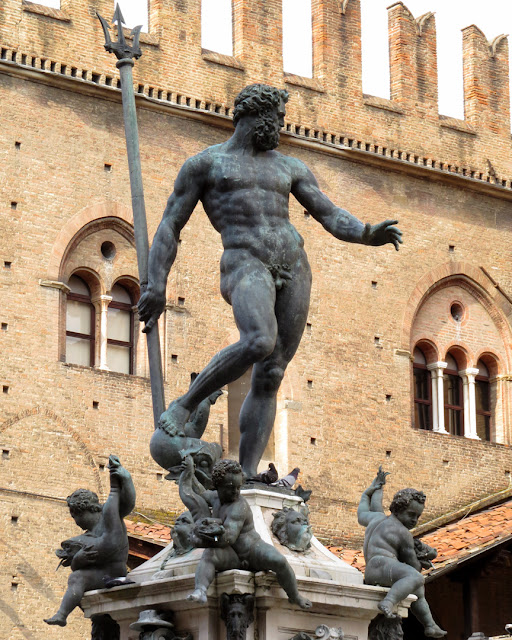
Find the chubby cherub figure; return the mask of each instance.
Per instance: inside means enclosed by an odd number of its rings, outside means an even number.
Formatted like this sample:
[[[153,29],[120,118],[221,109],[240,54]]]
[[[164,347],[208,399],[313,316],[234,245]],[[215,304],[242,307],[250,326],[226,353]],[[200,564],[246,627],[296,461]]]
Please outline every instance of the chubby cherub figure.
[[[187,598],[202,603],[207,602],[207,591],[217,572],[235,569],[245,569],[251,571],[260,571],[271,570],[275,572],[279,583],[288,596],[290,602],[304,609],[311,608],[311,602],[299,594],[296,579],[292,569],[283,555],[276,550],[272,545],[265,543],[255,529],[250,506],[240,493],[243,482],[242,468],[238,462],[231,460],[220,460],[213,468],[212,481],[215,490],[205,490],[194,475],[194,462],[190,456],[186,456],[183,463],[183,470],[179,483],[180,497],[193,516],[195,527],[192,537],[195,547],[205,548],[195,574],[195,589]]]
[[[424,632],[427,637],[440,638],[447,634],[435,623],[425,597],[424,578],[421,573],[422,565],[428,559],[432,558],[434,550],[425,545],[418,549],[409,530],[415,527],[423,511],[426,497],[422,492],[410,488],[401,490],[396,493],[390,506],[391,515],[385,516],[382,504],[382,488],[386,481],[387,474],[380,467],[377,476],[362,495],[358,509],[358,523],[366,527],[364,544],[365,570],[365,584],[390,587],[389,591],[378,607],[385,617],[394,618],[393,607],[412,593],[417,596],[417,600],[411,604],[411,611],[424,627]]]
[[[110,482],[110,494],[103,507],[99,502],[98,497],[94,492],[80,488],[67,498],[70,513],[76,524],[84,530],[82,534],[62,542],[62,547],[55,552],[61,560],[60,564],[71,567],[72,572],[68,580],[68,587],[57,613],[44,621],[50,625],[66,626],[68,616],[79,604],[85,592],[92,589],[105,588],[103,577],[123,577],[127,575],[128,541],[126,527],[122,519],[131,512],[135,505],[135,489],[129,472],[123,467],[116,456],[110,455],[109,460]]]

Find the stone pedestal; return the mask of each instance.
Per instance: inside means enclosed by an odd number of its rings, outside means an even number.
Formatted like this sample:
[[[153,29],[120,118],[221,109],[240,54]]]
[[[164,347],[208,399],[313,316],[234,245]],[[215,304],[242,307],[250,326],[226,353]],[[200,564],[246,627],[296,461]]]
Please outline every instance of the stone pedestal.
[[[386,589],[363,584],[363,574],[332,554],[313,536],[311,548],[304,552],[295,552],[281,545],[272,534],[270,527],[274,513],[285,506],[297,508],[303,501],[298,497],[259,488],[242,491],[251,506],[257,531],[265,541],[273,545],[286,556],[296,575],[300,593],[312,601],[313,607],[307,612],[289,603],[286,595],[271,572],[252,573],[241,569],[219,573],[209,590],[207,604],[201,605],[187,600],[187,595],[194,589],[194,573],[203,550],[196,549],[183,556],[166,560],[165,570],[161,570],[162,564],[172,549],[171,545],[129,574],[136,583],[107,590],[90,591],[81,602],[87,617],[99,613],[109,613],[121,626],[121,640],[138,640],[140,633],[129,629],[130,624],[136,621],[140,611],[148,609],[173,610],[176,633],[192,633],[194,640],[223,640],[227,637],[224,623],[220,620],[219,604],[221,593],[249,593],[255,596],[254,622],[248,629],[247,640],[288,640],[301,631],[315,637],[315,629],[321,625],[343,629],[345,640],[367,640],[368,624],[378,613],[377,604],[385,596]],[[399,615],[406,617],[408,608],[415,596],[411,596],[398,607]]]

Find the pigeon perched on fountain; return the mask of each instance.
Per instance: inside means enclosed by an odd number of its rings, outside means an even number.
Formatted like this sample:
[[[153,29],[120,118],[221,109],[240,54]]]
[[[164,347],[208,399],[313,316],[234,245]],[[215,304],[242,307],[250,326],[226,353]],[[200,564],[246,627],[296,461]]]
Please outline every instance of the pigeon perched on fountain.
[[[275,482],[273,482],[271,486],[275,486],[290,489],[293,487],[297,480],[298,475],[300,471],[300,468],[296,467],[287,475],[280,479]]]

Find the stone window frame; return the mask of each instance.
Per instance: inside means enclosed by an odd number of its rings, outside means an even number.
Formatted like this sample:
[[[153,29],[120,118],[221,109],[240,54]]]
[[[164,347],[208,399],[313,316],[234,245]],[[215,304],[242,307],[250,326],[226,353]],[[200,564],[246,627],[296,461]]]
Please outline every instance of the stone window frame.
[[[137,308],[134,302],[134,297],[138,298],[140,291],[135,291],[135,286],[126,286],[125,279],[121,278],[114,283],[112,288],[117,285],[122,287],[127,293],[131,300],[131,304],[119,302],[111,299],[107,306],[107,316],[105,334],[107,348],[106,363],[106,367],[108,370],[108,345],[125,347],[129,349],[129,370],[127,375],[133,375],[135,368],[135,313]],[[130,327],[129,331],[130,341],[123,341],[108,337],[108,308],[114,308],[130,312]]]
[[[432,388],[431,373],[428,369],[426,362],[427,362],[427,358],[421,347],[422,346],[416,346],[413,351],[413,355],[416,350],[418,350],[425,360],[425,364],[420,363],[413,359],[413,384],[414,390],[413,394],[414,398],[414,415],[416,421],[416,411],[417,405],[422,405],[428,407],[427,412],[428,412],[426,424],[416,425],[420,430],[432,430]],[[415,370],[422,372],[427,374],[427,384],[428,398],[419,398],[416,392],[417,390]]]
[[[465,435],[465,410],[467,402],[465,402],[465,393],[463,381],[458,361],[452,353],[447,352],[455,362],[457,367],[451,368],[446,356],[447,366],[443,371],[443,390],[444,394],[443,401],[443,408],[445,429],[452,435],[459,436]],[[447,401],[447,386],[448,378],[451,378],[457,391],[458,403],[449,404]],[[458,419],[452,422],[457,422],[456,427],[449,424],[452,420],[446,419],[451,415]]]
[[[67,337],[77,337],[84,340],[88,340],[90,344],[89,356],[90,360],[89,366],[93,366],[95,359],[96,335],[96,312],[94,304],[93,304],[89,286],[86,281],[75,272],[71,277],[75,276],[81,279],[86,285],[89,290],[89,297],[69,290],[66,296],[66,315],[67,313],[67,305],[68,301],[74,301],[86,304],[90,307],[90,315],[91,333],[87,335],[68,330],[67,325],[67,314],[66,317],[66,325],[65,329],[66,341],[66,356],[67,354]]]
[[[69,263],[81,241],[96,232],[110,230],[119,234],[132,245],[135,252],[135,242],[131,225],[121,218],[110,216],[88,220],[84,225],[77,229],[70,239],[60,257],[58,281],[41,281],[42,285],[59,289],[63,295],[61,299],[60,316],[59,346],[60,360],[66,363],[66,305],[69,292],[68,281],[75,274],[85,281],[91,293],[91,299],[95,312],[95,349],[90,368],[106,371],[121,375],[144,375],[141,371],[145,368],[135,316],[140,292],[140,284],[135,270],[129,269],[121,271],[113,281],[107,285],[96,269],[85,264],[69,269]],[[126,289],[132,301],[131,310],[131,338],[130,373],[125,373],[112,370],[108,367],[107,348],[108,308],[113,299],[107,286],[112,288],[117,284]]]
[[[450,354],[457,362],[457,371],[448,368],[448,363],[445,356],[442,361],[439,357],[439,351],[433,341],[429,341],[430,345],[430,352],[425,354],[428,363],[426,368],[431,372],[432,428],[433,432],[476,440],[483,440],[477,435],[476,420],[477,413],[476,404],[476,382],[478,378],[485,378],[479,375],[479,370],[477,366],[472,367],[468,365],[468,358],[464,347],[460,345],[452,345],[447,349],[446,354]],[[500,360],[497,355],[489,351],[484,351],[476,359],[476,363],[482,361],[489,370],[489,375],[486,379],[490,384],[489,394],[498,394]],[[462,401],[461,405],[445,407],[444,395],[445,379],[447,375],[457,375],[460,380]],[[450,433],[446,426],[445,408],[460,410],[461,434]],[[492,397],[489,400],[490,410],[484,413],[489,417],[489,439],[484,440],[490,442],[498,442],[497,437]],[[423,338],[414,345],[413,350],[417,348],[424,352],[423,346],[427,342]],[[413,361],[412,371],[413,375],[415,365]],[[496,388],[492,388],[492,383],[496,383]],[[414,424],[415,428],[420,429],[419,425]]]
[[[130,348],[130,358],[129,371],[126,375],[135,375],[136,364],[135,359],[136,355],[135,334],[135,315],[137,308],[136,303],[140,294],[139,283],[126,276],[122,276],[115,281],[112,286],[119,285],[126,290],[132,301],[132,305],[113,302],[111,295],[100,293],[104,289],[99,275],[88,269],[74,269],[69,278],[77,276],[84,280],[91,293],[90,299],[66,290],[66,309],[68,299],[90,303],[92,307],[92,316],[91,320],[93,330],[91,343],[91,363],[88,367],[122,374],[111,369],[108,365],[107,344],[121,344]],[[130,342],[128,343],[108,339],[108,310],[110,306],[131,311],[130,320]],[[64,335],[68,335],[67,328]],[[66,353],[66,348],[64,344],[64,353]],[[67,358],[63,361],[67,362]]]
[[[492,392],[491,379],[488,369],[486,374],[483,374],[479,367],[479,373],[475,377],[475,392],[478,390],[479,384],[484,383],[486,386],[487,404],[488,408],[487,410],[478,408],[478,404],[476,404],[476,417],[480,416],[489,420],[485,420],[486,441],[491,441],[491,436],[493,429],[494,416],[492,410]],[[481,362],[485,365],[485,362],[479,359],[476,366]]]

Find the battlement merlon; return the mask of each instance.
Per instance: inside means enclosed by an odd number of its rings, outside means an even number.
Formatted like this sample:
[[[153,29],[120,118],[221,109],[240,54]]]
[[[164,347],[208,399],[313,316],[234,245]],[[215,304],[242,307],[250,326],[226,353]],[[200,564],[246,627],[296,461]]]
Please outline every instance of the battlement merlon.
[[[444,118],[437,113],[437,74],[435,18],[431,12],[415,18],[401,1],[389,7],[389,17],[392,100],[363,96],[361,80],[361,21],[360,0],[312,0],[314,78],[302,78],[284,73],[282,66],[282,12],[280,0],[233,0],[234,56],[223,55],[201,49],[201,0],[149,0],[149,34],[141,34],[140,41],[143,54],[133,70],[137,93],[193,107],[230,115],[234,96],[245,85],[261,81],[287,88],[291,95],[287,110],[288,130],[326,140],[345,140],[359,149],[380,148],[379,153],[393,157],[420,157],[425,166],[443,167],[469,175],[484,175],[488,157],[500,176],[512,176],[512,160],[509,122],[507,40],[501,36],[489,43],[480,30],[473,26],[463,30],[466,121]],[[81,79],[118,87],[118,75],[111,57],[104,50],[103,32],[95,12],[111,19],[113,2],[109,0],[62,0],[60,11],[22,0],[2,0],[0,26],[1,59],[32,67],[44,78],[51,72],[77,79],[77,90]]]
[[[390,60],[390,95],[392,100],[410,108],[415,106],[426,114],[438,111],[437,39],[436,34],[435,18],[432,12],[426,13],[416,19],[405,5],[400,1],[388,7],[388,17]]]
[[[503,136],[510,136],[509,58],[508,53],[508,37],[502,34],[489,42],[481,30],[473,24],[462,30],[463,38],[464,107],[466,120],[476,127],[486,127],[490,132]]]

